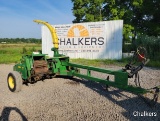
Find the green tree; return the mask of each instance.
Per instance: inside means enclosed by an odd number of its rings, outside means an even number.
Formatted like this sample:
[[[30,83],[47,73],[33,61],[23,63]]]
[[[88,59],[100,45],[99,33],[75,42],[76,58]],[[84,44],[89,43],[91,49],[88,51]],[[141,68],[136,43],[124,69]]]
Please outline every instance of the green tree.
[[[72,8],[74,16],[76,17],[74,21],[73,19],[73,23],[85,22],[94,21],[98,21],[103,19],[101,17],[102,7],[104,0],[72,0],[73,4],[73,10]]]
[[[102,21],[109,20],[116,20],[123,19],[124,21],[124,26],[123,33],[125,42],[126,41],[132,41],[132,43],[134,43],[136,38],[139,34],[143,34],[155,36],[160,36],[160,15],[159,17],[160,9],[160,0],[72,0],[73,4],[73,14],[76,18],[72,22],[77,23],[89,21],[97,21],[104,20]]]

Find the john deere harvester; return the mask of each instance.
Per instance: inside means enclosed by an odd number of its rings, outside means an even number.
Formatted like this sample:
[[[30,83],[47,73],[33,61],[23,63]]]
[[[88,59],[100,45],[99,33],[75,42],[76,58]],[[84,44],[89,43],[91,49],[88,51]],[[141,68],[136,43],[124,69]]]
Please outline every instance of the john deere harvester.
[[[138,73],[144,66],[148,61],[146,57],[146,52],[145,48],[141,47],[137,48],[137,51],[134,52],[133,58],[123,69],[115,71],[106,69],[83,65],[71,63],[70,64],[69,57],[62,54],[59,54],[58,48],[58,37],[56,33],[56,31],[49,23],[39,20],[34,20],[34,22],[40,23],[46,25],[48,28],[50,30],[54,46],[54,47],[50,49],[54,52],[54,54],[52,58],[47,58],[47,55],[38,52],[34,52],[30,55],[28,55],[22,56],[21,62],[13,66],[13,71],[8,74],[8,78],[7,79],[9,90],[13,92],[17,92],[21,90],[22,85],[25,83],[33,83],[48,78],[52,78],[56,76],[57,75],[64,75],[72,77],[74,76],[82,78],[106,85],[106,87],[111,86],[131,92],[135,94],[142,95],[148,93],[152,93],[153,97],[152,102],[157,102],[159,90],[159,87],[155,87],[150,89],[145,89],[140,86],[140,83]],[[108,74],[107,78],[105,79],[98,78],[93,76],[91,72],[93,71]],[[135,85],[129,85],[128,82],[128,78],[132,78],[134,77],[135,79]],[[86,69],[88,73],[84,74],[80,73],[79,69]],[[110,75],[114,76],[114,80],[110,80]],[[137,65],[133,64],[137,61],[141,62],[138,64],[140,65]]]

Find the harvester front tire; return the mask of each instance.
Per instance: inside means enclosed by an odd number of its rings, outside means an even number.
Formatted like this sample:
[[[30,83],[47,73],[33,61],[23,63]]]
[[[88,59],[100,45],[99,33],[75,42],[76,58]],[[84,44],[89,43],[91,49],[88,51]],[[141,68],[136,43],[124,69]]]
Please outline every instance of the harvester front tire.
[[[7,79],[8,87],[11,92],[19,92],[21,90],[23,82],[22,83],[22,79],[20,73],[16,71],[13,71],[9,73]]]

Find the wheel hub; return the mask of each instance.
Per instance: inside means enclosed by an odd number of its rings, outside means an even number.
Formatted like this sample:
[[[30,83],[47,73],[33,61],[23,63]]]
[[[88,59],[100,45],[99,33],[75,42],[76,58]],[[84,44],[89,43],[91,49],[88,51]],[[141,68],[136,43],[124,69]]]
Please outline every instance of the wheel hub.
[[[14,80],[12,76],[10,76],[8,80],[9,84],[9,86],[12,90],[14,88],[15,84],[14,85]]]

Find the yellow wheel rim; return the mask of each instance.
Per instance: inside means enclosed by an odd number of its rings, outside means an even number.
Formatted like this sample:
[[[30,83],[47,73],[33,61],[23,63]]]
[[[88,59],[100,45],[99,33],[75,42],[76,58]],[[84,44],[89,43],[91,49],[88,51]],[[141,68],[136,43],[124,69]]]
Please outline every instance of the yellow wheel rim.
[[[14,80],[12,76],[9,76],[8,82],[9,84],[9,86],[12,90],[14,88],[15,84],[14,85]]]

